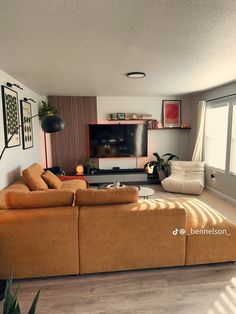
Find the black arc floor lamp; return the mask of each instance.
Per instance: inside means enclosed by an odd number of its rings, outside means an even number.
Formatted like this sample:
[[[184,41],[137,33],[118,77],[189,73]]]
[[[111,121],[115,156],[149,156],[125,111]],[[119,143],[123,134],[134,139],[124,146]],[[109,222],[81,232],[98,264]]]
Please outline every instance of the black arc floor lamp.
[[[43,118],[41,123],[41,127],[44,132],[44,136],[45,152],[46,168],[48,168],[47,148],[46,133],[54,133],[63,130],[65,125],[63,120],[59,115],[48,113],[48,115]]]
[[[42,119],[41,123],[41,127],[44,133],[45,148],[45,152],[46,166],[48,169],[47,150],[46,137],[46,133],[52,133],[57,132],[63,130],[65,125],[63,120],[59,115],[53,114],[50,113],[50,112]],[[7,142],[6,142],[4,147],[0,154],[0,161],[6,149],[8,144],[16,133],[26,122],[23,122],[22,124],[17,127],[11,135]],[[31,120],[39,115],[37,114],[30,118]]]

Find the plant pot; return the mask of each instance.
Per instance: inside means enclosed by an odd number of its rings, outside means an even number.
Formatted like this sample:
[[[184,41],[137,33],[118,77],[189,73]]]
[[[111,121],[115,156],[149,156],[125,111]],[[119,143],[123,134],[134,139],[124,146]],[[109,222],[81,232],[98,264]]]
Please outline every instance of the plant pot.
[[[84,173],[85,175],[89,175],[90,173],[91,168],[90,165],[86,165],[82,166],[84,167]]]
[[[158,176],[160,181],[164,180],[166,177],[166,176],[163,170],[159,170],[158,172]]]

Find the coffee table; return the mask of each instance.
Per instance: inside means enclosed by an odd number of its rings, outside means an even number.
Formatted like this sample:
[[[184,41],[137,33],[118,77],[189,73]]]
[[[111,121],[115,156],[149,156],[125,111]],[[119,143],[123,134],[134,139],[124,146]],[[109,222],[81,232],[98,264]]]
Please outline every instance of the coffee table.
[[[145,199],[147,199],[155,193],[156,192],[152,189],[147,187],[135,185],[128,185],[120,184],[122,185],[118,188],[123,188],[129,186],[131,186],[137,188],[139,197],[141,197]],[[108,188],[112,188],[113,186],[113,184],[103,184],[98,187],[100,189]]]
[[[147,187],[141,186],[140,187],[140,188],[138,192],[139,197],[144,197],[142,198],[147,199],[151,196],[154,195],[155,191],[152,189]]]

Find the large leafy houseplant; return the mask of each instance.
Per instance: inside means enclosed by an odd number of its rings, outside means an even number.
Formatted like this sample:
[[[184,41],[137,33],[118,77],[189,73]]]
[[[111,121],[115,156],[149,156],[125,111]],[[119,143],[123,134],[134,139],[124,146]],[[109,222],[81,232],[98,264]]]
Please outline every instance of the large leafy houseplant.
[[[17,299],[18,292],[19,290],[19,286],[13,293],[12,286],[12,275],[9,280],[7,282],[5,293],[5,297],[3,309],[3,314],[22,314],[21,309],[19,303]],[[39,290],[36,295],[28,312],[28,314],[35,314],[36,312],[36,307],[38,300],[40,292],[40,290]]]
[[[58,113],[58,111],[56,107],[51,104],[47,103],[49,102],[42,101],[42,106],[39,110],[38,116],[39,114],[39,119],[42,120],[45,116],[50,115],[54,115]]]
[[[177,160],[179,159],[177,155],[171,153],[167,153],[161,156],[157,153],[153,153],[153,157],[154,155],[156,158],[156,160],[151,161],[145,164],[144,168],[152,168],[152,173],[155,179],[157,179],[162,180],[165,176],[169,176],[170,174],[170,160],[176,159]]]

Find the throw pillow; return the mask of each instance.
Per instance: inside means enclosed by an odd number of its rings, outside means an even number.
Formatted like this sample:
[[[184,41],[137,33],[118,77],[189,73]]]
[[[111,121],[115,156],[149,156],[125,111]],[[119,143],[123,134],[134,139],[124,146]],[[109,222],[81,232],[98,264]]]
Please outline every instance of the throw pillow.
[[[24,170],[23,169],[22,175],[25,181],[25,182],[32,191],[42,190],[46,190],[48,189],[48,185],[45,182],[42,177],[41,177],[44,171],[41,165],[37,163],[34,163],[34,164]]]
[[[48,170],[46,171],[42,174],[43,181],[44,180],[49,187],[53,189],[60,189],[62,185],[62,183],[60,179],[50,171]]]

